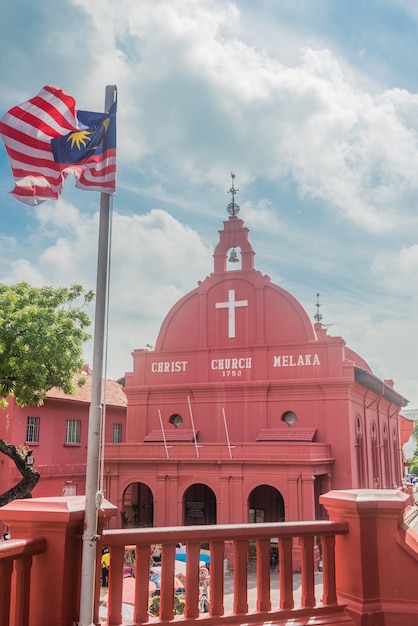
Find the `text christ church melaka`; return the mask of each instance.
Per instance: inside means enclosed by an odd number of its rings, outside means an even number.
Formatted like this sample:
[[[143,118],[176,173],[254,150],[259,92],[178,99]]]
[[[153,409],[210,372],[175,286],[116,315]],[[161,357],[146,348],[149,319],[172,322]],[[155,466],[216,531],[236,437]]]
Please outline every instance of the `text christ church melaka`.
[[[393,381],[382,381],[374,375],[365,360],[348,348],[342,338],[329,336],[319,320],[313,324],[297,299],[254,268],[254,254],[244,222],[237,216],[240,207],[234,202],[236,190],[231,186],[232,199],[214,256],[214,271],[174,305],[162,323],[154,351],[134,350],[133,371],[125,375],[124,389],[127,396],[126,443],[105,445],[105,490],[109,500],[118,505],[122,518],[114,525],[153,526],[310,520],[322,518],[319,496],[331,489],[372,488],[392,488],[401,484],[402,478],[399,432],[399,411],[408,401],[393,389]]]

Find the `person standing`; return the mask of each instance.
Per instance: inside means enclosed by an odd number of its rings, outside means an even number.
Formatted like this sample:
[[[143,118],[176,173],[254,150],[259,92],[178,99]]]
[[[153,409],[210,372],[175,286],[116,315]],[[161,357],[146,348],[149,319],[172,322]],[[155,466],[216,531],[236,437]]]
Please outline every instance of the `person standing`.
[[[108,581],[110,562],[110,555],[109,551],[106,547],[102,552],[102,556],[101,563],[102,567],[101,584],[104,587],[108,587]]]

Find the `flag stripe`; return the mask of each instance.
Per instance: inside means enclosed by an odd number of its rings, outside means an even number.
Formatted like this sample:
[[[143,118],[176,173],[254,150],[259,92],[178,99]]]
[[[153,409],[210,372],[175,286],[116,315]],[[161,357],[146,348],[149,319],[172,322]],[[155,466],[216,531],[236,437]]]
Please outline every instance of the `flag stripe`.
[[[54,93],[53,94],[45,90],[45,94],[41,91],[42,96],[36,96],[29,101],[49,115],[55,119],[57,123],[64,125],[69,130],[74,130],[77,126],[77,120],[75,110],[75,100],[71,96],[67,96],[61,92],[61,94]]]
[[[60,191],[65,180],[67,174],[63,174],[63,175],[56,179],[51,181],[46,179],[46,178],[34,176],[23,176],[17,179],[20,184],[19,187],[28,188],[32,185],[41,188],[52,189],[55,191]]]
[[[71,167],[73,165],[88,165],[90,162],[96,169],[100,168],[103,163],[109,161],[116,163],[116,153],[113,149],[113,151],[106,151],[104,154],[95,156],[95,155],[81,160],[76,163],[77,164],[65,163],[62,164],[63,168]]]
[[[36,151],[37,154],[24,154],[11,149],[9,149],[8,152],[9,156],[12,166],[16,163],[24,164],[31,168],[35,166],[40,167],[45,167],[57,170],[61,169],[50,156],[47,152]]]
[[[56,191],[49,187],[42,187],[34,185],[27,187],[20,187],[16,186],[14,190],[11,193],[15,198],[23,202],[32,206],[38,205],[48,199],[52,199],[55,200],[59,198],[61,191]]]
[[[42,158],[53,161],[53,154],[52,154],[48,144],[36,142],[33,146],[27,144],[30,142],[24,143],[16,138],[11,138],[3,136],[3,140],[5,145],[9,152],[14,152],[14,153],[29,157],[37,157]]]
[[[0,121],[0,132],[8,154],[15,183],[12,195],[27,204],[36,205],[47,199],[58,198],[68,174],[73,174],[76,180],[76,187],[83,189],[90,189],[112,194],[115,190],[116,182],[116,128],[115,113],[105,114],[82,112],[82,122],[78,119],[74,99],[58,88],[46,86],[37,95],[26,102],[11,108]],[[105,140],[110,146],[105,149]]]
[[[70,131],[75,130],[75,128],[65,128],[56,121],[53,116],[47,114],[40,108],[33,106],[28,107],[27,104],[16,107],[9,111],[10,116],[15,118],[13,123],[21,128],[27,128],[27,131],[33,136],[42,138],[45,134],[45,141],[47,141],[51,138],[66,134]]]
[[[15,179],[17,185],[21,185],[23,180],[36,180],[41,186],[45,185],[50,185],[53,187],[57,187],[62,184],[63,180],[63,176],[67,172],[59,173],[57,176],[57,173],[51,172],[51,174],[45,174],[38,172],[34,171],[30,173],[26,170],[18,169],[13,170],[13,175]]]
[[[30,125],[21,120],[17,122],[15,117],[11,116],[7,113],[0,122],[0,132],[3,136],[3,140],[6,145],[6,140],[15,139],[25,144],[27,144],[44,149],[50,149],[50,137],[46,136],[42,136]],[[19,128],[16,128],[16,123],[19,123]]]

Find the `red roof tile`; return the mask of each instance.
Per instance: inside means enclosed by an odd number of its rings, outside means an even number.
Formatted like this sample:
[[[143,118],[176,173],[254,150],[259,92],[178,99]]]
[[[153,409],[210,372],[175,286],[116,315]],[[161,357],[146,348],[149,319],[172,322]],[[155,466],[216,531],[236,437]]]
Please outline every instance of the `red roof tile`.
[[[181,429],[171,430],[171,429],[164,432],[166,441],[188,441],[186,442],[194,441],[194,435],[192,429]],[[164,440],[163,434],[161,430],[153,430],[145,437],[144,442],[163,442]],[[199,432],[196,430],[196,439]]]
[[[92,380],[92,375],[79,375],[76,380],[79,380],[81,376],[85,379],[85,383],[81,386],[76,386],[76,395],[65,394],[61,389],[54,387],[47,394],[47,398],[64,399],[82,402],[90,403],[91,398]],[[103,387],[103,391],[105,394],[104,400],[106,405],[126,407],[127,405],[127,400],[126,395],[120,384],[115,381],[107,379]]]
[[[313,441],[316,433],[316,428],[299,428],[289,427],[291,428],[268,429],[264,429],[259,432],[256,438],[256,441]]]

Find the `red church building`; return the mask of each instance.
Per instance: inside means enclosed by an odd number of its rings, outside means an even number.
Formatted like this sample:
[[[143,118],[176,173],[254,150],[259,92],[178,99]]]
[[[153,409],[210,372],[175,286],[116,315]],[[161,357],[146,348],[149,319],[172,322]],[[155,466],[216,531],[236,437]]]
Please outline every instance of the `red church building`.
[[[237,214],[239,207],[232,201],[214,255],[214,271],[174,305],[162,323],[154,350],[133,351],[133,371],[125,375],[124,390],[128,399],[125,443],[105,445],[106,498],[118,506],[124,525],[150,526],[310,520],[322,517],[319,496],[333,489],[368,488],[393,488],[403,483],[399,429],[399,412],[408,402],[393,388],[393,381],[378,379],[364,360],[349,348],[341,337],[329,336],[318,315],[314,324],[296,298],[254,268],[254,251],[248,239],[249,231]]]

